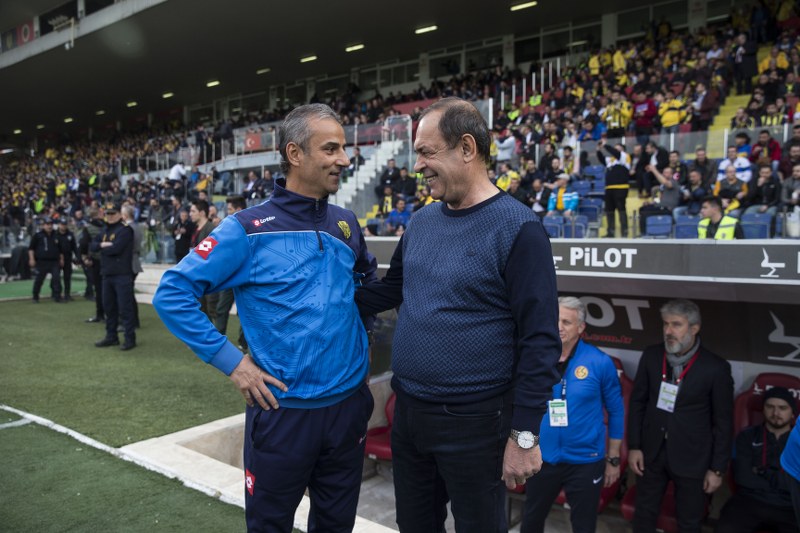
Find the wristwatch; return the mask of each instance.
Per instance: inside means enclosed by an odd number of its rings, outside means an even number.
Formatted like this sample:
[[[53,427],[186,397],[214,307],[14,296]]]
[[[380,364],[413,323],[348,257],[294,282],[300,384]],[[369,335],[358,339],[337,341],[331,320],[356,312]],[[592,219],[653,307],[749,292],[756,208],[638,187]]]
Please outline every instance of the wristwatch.
[[[615,467],[619,467],[620,465],[620,457],[606,457],[607,462],[612,466]]]
[[[539,436],[529,431],[520,431],[512,429],[509,438],[516,442],[519,447],[523,449],[531,449],[539,445]]]

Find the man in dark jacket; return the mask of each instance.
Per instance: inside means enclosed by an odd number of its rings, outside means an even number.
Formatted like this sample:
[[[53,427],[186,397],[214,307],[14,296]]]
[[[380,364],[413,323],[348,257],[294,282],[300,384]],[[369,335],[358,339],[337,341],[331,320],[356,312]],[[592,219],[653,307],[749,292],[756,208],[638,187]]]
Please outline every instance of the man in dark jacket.
[[[781,470],[780,457],[787,444],[792,427],[792,421],[797,412],[797,403],[791,392],[783,387],[773,387],[764,393],[763,413],[764,423],[744,429],[736,438],[733,465],[733,474],[737,490],[722,509],[714,533],[750,533],[765,530],[787,533],[798,533],[798,523],[794,515],[788,482],[790,478]]]
[[[120,318],[123,326],[125,341],[119,350],[126,351],[136,347],[135,327],[132,307],[133,295],[133,230],[123,222],[119,204],[110,203],[105,206],[106,225],[104,230],[91,245],[91,250],[101,252],[101,271],[103,283],[103,302],[106,315],[106,336],[95,344],[96,348],[119,345],[117,329]]]
[[[63,258],[63,263],[61,269],[63,274],[64,290],[64,301],[71,301],[71,281],[73,266],[73,260],[77,260],[79,256],[76,239],[73,233],[69,230],[67,218],[63,216],[59,221],[56,236],[58,243],[60,252]]]
[[[55,233],[53,229],[53,221],[49,217],[44,219],[41,230],[34,235],[30,242],[28,250],[29,264],[31,269],[37,268],[36,276],[33,287],[33,303],[39,303],[39,294],[46,275],[51,274],[52,297],[56,303],[62,302],[61,295],[61,288],[59,267],[63,264],[64,258],[60,251]]]
[[[91,244],[102,232],[104,228],[104,224],[99,207],[92,206],[87,211],[90,218],[89,222],[85,225],[81,233],[79,245],[79,249],[82,261],[86,269],[87,277],[87,283],[92,284],[96,309],[95,316],[89,318],[85,322],[94,323],[103,322],[105,319],[102,294],[101,257],[100,251],[91,251]]]
[[[744,33],[738,36],[736,42],[732,47],[731,54],[734,66],[734,73],[736,81],[737,90],[737,94],[750,94],[752,91],[752,79],[757,73],[757,66],[756,57],[757,49],[756,44],[749,40]]]
[[[759,213],[766,213],[774,217],[781,198],[781,184],[773,175],[771,168],[768,166],[762,166],[759,168],[758,179],[755,185],[751,183],[747,200],[748,206],[744,214]]]
[[[731,454],[733,387],[730,364],[702,346],[698,335],[701,327],[700,311],[696,304],[687,300],[671,300],[661,308],[664,342],[647,348],[640,360],[629,404],[628,434],[629,464],[638,477],[636,505],[633,527],[635,533],[655,532],[663,494],[669,480],[674,482],[678,528],[683,533],[700,532],[707,497],[719,488]]]

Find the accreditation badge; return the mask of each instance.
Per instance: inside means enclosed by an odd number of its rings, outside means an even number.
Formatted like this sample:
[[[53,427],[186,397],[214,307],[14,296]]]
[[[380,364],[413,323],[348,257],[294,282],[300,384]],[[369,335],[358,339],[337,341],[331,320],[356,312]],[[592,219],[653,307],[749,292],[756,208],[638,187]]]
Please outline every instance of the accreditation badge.
[[[550,425],[552,427],[568,427],[567,399],[563,399],[561,400],[552,400],[548,401],[548,409]]]
[[[678,385],[669,383],[662,380],[659,392],[657,403],[657,408],[671,413],[674,412],[675,404],[679,388]]]

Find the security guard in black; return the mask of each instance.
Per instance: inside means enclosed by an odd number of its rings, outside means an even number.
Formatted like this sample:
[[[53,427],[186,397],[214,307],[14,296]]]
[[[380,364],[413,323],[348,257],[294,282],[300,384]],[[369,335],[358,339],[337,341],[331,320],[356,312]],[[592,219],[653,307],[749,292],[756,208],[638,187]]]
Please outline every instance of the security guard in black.
[[[63,257],[63,264],[61,268],[63,274],[64,294],[64,300],[68,301],[71,300],[71,282],[73,266],[73,260],[79,260],[80,258],[78,251],[77,242],[73,232],[69,230],[66,218],[59,219],[56,235],[60,252]]]
[[[105,347],[119,344],[117,328],[120,321],[124,329],[125,341],[121,349],[128,350],[135,347],[136,343],[132,304],[133,298],[133,276],[132,267],[133,245],[133,230],[121,221],[120,206],[112,203],[105,206],[106,226],[91,244],[90,251],[100,251],[101,257],[102,293],[104,310],[106,315],[106,337],[94,344],[98,347]]]
[[[29,267],[37,269],[36,275],[33,287],[33,301],[38,304],[40,291],[47,274],[51,275],[52,298],[57,302],[61,302],[60,263],[64,261],[58,245],[57,238],[53,229],[53,220],[48,218],[43,221],[43,228],[33,236],[30,242],[28,251],[29,257]]]

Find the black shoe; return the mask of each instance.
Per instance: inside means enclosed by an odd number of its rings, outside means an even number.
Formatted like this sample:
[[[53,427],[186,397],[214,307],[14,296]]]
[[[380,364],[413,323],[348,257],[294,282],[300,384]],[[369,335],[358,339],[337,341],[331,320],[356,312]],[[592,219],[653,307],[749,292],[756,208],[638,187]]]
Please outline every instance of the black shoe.
[[[54,303],[66,303],[66,301],[62,299],[58,298],[56,299],[54,299]]]
[[[92,317],[85,320],[86,323],[100,323],[105,321],[103,320],[105,319],[94,316],[96,317]]]
[[[120,344],[118,339],[110,338],[105,338],[101,340],[94,343],[96,347],[101,347],[116,346]]]
[[[127,343],[127,342],[120,347],[120,351],[128,351],[136,347],[137,346],[136,343]]]
[[[36,304],[40,303],[38,297],[33,297],[32,302]]]

